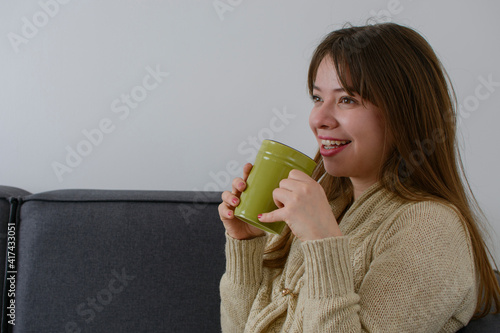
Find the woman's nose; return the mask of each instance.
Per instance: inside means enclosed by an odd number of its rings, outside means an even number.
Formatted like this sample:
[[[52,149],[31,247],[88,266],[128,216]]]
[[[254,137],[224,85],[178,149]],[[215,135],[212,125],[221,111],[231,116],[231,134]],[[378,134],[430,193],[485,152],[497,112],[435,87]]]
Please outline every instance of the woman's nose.
[[[325,104],[324,104],[319,107],[313,108],[310,115],[310,125],[315,128],[328,129],[337,127],[339,124],[337,120],[336,115],[335,107]]]

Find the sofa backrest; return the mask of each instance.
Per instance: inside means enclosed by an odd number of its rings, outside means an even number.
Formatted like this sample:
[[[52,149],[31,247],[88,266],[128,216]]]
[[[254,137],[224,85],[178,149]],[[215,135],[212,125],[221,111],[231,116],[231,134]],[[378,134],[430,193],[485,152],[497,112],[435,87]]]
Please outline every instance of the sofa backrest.
[[[15,305],[15,326],[9,326],[16,332],[220,332],[219,297],[219,280],[224,270],[224,229],[218,217],[217,207],[220,202],[220,193],[203,192],[155,191],[60,190],[28,196],[21,200],[17,228],[17,267]]]

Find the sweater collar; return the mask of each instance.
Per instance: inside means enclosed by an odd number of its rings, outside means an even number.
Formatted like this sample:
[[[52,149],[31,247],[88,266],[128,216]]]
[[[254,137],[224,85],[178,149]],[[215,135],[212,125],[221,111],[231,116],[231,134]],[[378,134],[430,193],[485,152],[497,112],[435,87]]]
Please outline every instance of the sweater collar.
[[[347,210],[344,215],[340,224],[339,225],[344,235],[348,234],[358,227],[365,221],[374,217],[373,214],[378,215],[375,213],[384,213],[381,211],[381,205],[384,205],[391,201],[390,199],[394,194],[387,190],[378,182],[371,186],[366,190],[354,201],[350,207],[347,207],[350,201],[349,198],[342,197],[333,201],[331,205],[336,218],[347,208]]]
[[[384,188],[382,186],[378,181],[376,183],[367,188],[352,204],[349,210],[352,210],[353,207],[361,205],[364,202],[369,198],[375,193]],[[351,198],[345,196],[341,196],[330,203],[334,215],[337,220],[342,213],[351,202]]]

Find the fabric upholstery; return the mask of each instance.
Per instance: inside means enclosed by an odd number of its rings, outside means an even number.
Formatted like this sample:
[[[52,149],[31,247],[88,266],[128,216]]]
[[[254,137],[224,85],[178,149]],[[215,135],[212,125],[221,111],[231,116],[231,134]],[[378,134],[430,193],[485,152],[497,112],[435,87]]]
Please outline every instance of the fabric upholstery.
[[[16,304],[17,308],[15,332],[215,332],[220,330],[218,284],[224,268],[224,232],[217,213],[221,193],[126,191],[63,190],[28,196],[22,204],[20,214],[18,249],[19,248]]]

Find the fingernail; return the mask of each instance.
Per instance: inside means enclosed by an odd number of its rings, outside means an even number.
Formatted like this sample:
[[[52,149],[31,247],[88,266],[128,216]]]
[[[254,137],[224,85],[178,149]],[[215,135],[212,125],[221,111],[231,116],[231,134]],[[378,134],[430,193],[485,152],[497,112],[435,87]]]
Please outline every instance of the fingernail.
[[[262,216],[262,214],[259,214],[258,217],[259,220]]]
[[[233,215],[232,214],[232,212],[230,211],[226,214],[229,216]]]
[[[241,187],[245,186],[245,183],[243,182],[242,181],[239,185],[239,187]]]
[[[233,198],[232,202],[234,203],[232,204],[236,204],[238,201],[238,199],[237,198]]]

